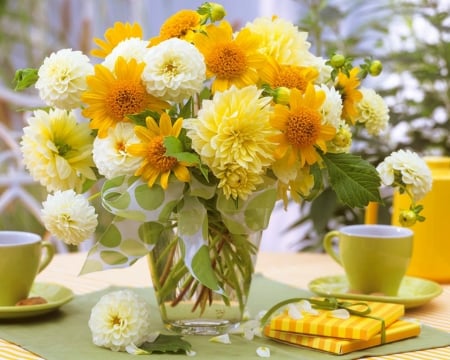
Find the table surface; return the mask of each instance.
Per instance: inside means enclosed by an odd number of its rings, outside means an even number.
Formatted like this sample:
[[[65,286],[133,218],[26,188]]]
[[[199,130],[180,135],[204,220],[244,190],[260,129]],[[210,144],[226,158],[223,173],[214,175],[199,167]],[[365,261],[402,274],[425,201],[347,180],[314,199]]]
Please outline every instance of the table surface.
[[[85,258],[85,253],[57,254],[51,264],[38,276],[37,281],[42,282],[54,282],[72,289],[75,294],[84,294],[103,289],[109,286],[142,287],[152,285],[145,259],[141,259],[131,267],[123,269],[110,270],[87,274],[80,276],[78,275]],[[255,271],[271,279],[296,287],[306,289],[309,282],[321,276],[339,275],[343,274],[342,268],[329,257],[323,254],[309,253],[285,253],[259,252]],[[428,325],[450,332],[450,284],[441,284],[443,290],[442,294],[423,306],[406,310],[406,316],[417,319]],[[370,359],[450,359],[450,347],[446,347],[411,353],[386,356]],[[0,358],[2,358],[2,351],[5,347],[5,342],[0,340]]]

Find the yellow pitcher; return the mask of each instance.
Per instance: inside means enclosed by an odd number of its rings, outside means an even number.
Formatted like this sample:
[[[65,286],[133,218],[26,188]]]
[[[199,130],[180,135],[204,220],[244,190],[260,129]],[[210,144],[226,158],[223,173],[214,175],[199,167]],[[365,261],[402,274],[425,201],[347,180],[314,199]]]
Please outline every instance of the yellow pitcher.
[[[418,203],[423,204],[424,210],[420,213],[427,219],[423,222],[417,223],[410,228],[414,231],[414,238],[413,253],[410,265],[407,274],[412,276],[416,276],[436,281],[442,283],[450,282],[450,157],[425,157],[424,159],[431,170],[433,182],[431,191]],[[401,195],[395,192],[393,200],[393,205],[392,224],[399,225],[398,217],[401,210],[409,208],[409,200],[406,195]]]

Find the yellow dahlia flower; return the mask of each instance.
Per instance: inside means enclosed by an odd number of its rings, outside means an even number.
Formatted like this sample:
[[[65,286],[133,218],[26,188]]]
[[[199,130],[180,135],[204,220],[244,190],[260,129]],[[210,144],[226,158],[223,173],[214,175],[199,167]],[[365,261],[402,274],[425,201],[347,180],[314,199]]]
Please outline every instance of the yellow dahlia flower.
[[[298,27],[286,20],[277,17],[269,18],[262,18],[256,18],[252,23],[247,23],[244,29],[248,30],[253,34],[257,34],[260,38],[260,51],[269,57],[274,58],[277,63],[282,64],[300,66],[304,65],[303,60],[313,55],[309,52],[310,44],[307,40],[308,33],[299,31]]]
[[[225,184],[230,185],[229,190],[224,189],[225,193],[234,197],[236,193],[232,189],[236,179],[245,177],[245,186],[238,196],[243,196],[255,185],[260,183],[263,172],[274,160],[273,154],[275,150],[275,144],[269,138],[278,133],[270,124],[270,116],[272,109],[270,105],[272,97],[261,97],[262,91],[255,86],[249,86],[239,89],[233,86],[228,90],[216,93],[212,100],[204,100],[196,118],[186,120],[185,126],[188,130],[187,134],[192,140],[192,147],[200,156],[203,162],[207,164],[221,183],[220,187]]]
[[[78,193],[86,179],[96,180],[96,176],[92,169],[95,165],[92,158],[93,139],[88,123],[78,123],[74,113],[59,109],[55,109],[48,112],[41,110],[36,110],[28,120],[28,125],[24,129],[24,134],[20,145],[24,163],[33,178],[38,181],[51,192],[60,190],[75,189]]]

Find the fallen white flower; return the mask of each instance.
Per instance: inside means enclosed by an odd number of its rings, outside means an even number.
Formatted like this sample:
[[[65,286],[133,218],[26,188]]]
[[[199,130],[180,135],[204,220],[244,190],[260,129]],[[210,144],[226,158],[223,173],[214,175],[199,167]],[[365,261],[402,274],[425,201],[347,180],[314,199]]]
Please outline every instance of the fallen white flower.
[[[151,322],[149,308],[145,300],[137,294],[130,290],[120,290],[103,295],[96,305],[92,309],[88,324],[92,334],[93,343],[98,346],[108,348],[114,351],[128,351],[127,347],[133,352],[133,346],[139,347],[144,342],[150,330],[150,326]]]

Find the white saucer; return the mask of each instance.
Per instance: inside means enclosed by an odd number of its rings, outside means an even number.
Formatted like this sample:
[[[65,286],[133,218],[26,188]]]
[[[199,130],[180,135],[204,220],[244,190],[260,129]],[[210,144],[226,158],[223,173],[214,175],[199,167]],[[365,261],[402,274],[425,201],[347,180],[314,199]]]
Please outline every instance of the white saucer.
[[[344,274],[340,276],[330,276],[318,278],[310,282],[308,286],[311,291],[321,296],[331,296],[339,298],[383,302],[397,303],[404,304],[406,309],[417,307],[425,304],[443,292],[442,287],[437,283],[432,281],[406,275],[402,282],[397,296],[391,296],[373,295],[348,293],[348,283]]]
[[[18,306],[0,306],[0,319],[11,319],[32,317],[41,315],[52,312],[73,299],[74,294],[71,290],[61,285],[50,283],[35,283],[32,288],[29,297],[40,296],[47,300],[47,303],[43,304]]]

